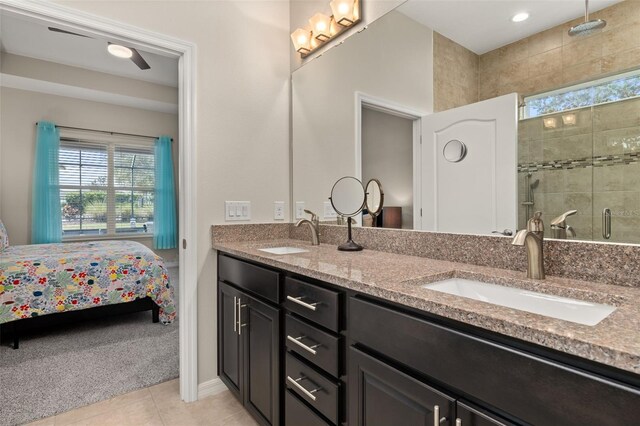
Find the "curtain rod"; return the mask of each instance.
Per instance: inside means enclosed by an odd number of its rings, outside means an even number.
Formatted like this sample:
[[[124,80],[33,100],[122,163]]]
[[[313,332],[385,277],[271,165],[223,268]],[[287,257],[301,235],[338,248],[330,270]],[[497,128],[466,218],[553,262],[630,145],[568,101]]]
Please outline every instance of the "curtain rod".
[[[69,126],[55,125],[56,128],[63,129],[80,130],[84,131],[88,131],[102,133],[113,135],[118,135],[138,137],[154,139],[158,139],[158,137],[145,135],[126,133],[109,131],[93,129],[74,127]],[[34,123],[37,127],[38,122]],[[174,138],[171,138],[172,143]]]

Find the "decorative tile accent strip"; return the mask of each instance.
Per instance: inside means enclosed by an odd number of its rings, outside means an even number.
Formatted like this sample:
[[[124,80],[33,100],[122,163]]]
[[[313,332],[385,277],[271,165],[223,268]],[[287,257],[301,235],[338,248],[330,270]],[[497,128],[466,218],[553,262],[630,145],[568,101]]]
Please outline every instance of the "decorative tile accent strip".
[[[595,156],[590,158],[586,158],[573,160],[569,159],[565,160],[555,160],[547,162],[535,163],[528,163],[518,164],[518,172],[536,172],[541,170],[562,169],[568,169],[592,167],[598,167],[622,165],[632,164],[640,162],[640,153],[634,152],[632,153],[625,153],[621,155]]]

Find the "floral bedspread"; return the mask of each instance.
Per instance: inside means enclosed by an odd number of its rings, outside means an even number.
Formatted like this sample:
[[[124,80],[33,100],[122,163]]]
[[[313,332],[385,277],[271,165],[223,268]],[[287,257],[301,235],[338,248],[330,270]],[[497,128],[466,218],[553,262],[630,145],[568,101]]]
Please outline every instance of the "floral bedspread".
[[[172,322],[176,315],[172,287],[163,260],[148,248],[138,242],[118,240],[111,241],[10,246],[0,253],[0,324],[20,319],[61,312],[127,302],[148,296],[160,307],[159,312],[161,322],[167,324]]]

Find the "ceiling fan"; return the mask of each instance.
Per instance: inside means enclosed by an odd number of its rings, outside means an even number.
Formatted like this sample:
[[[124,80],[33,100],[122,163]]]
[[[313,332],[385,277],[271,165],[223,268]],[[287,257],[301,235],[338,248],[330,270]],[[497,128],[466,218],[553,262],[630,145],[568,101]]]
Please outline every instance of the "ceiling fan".
[[[122,58],[128,58],[138,66],[142,70],[150,69],[150,66],[135,48],[123,46],[115,43],[107,42],[107,48],[112,55]],[[65,34],[88,38],[93,38],[88,36],[54,27],[48,27],[49,31]]]

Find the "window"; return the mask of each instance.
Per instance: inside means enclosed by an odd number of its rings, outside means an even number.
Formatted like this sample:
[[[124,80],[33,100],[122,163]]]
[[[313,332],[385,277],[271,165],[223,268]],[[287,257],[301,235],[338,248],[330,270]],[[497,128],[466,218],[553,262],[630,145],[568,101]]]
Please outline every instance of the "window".
[[[609,77],[533,96],[525,97],[524,118],[530,118],[553,113],[632,98],[640,96],[640,69],[630,72]]]
[[[126,146],[115,143],[90,142],[61,138],[61,144],[59,162],[63,237],[91,236],[96,235],[115,235],[129,233],[153,233],[155,172],[153,146]]]

